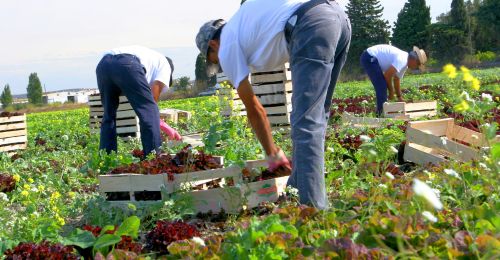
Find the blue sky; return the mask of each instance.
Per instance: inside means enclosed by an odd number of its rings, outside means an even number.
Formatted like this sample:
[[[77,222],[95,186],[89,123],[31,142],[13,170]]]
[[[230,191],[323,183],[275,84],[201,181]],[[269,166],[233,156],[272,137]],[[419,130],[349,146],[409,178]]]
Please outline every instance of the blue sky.
[[[197,50],[194,43],[194,38],[201,24],[210,19],[221,17],[227,19],[238,9],[240,0],[198,0],[194,1],[154,0],[42,0],[0,0],[0,34],[1,40],[0,57],[0,88],[9,83],[14,94],[25,93],[29,74],[36,71],[47,91],[71,88],[96,88],[95,75],[95,67],[103,51],[115,47],[136,44],[142,45],[155,49],[172,57],[176,65],[175,77],[186,76],[194,77],[194,67]],[[405,1],[401,0],[381,0],[384,9],[384,17],[393,23]],[[451,0],[427,0],[427,4],[431,6],[431,14],[434,18],[438,15],[449,10]],[[338,0],[343,6],[349,0]]]

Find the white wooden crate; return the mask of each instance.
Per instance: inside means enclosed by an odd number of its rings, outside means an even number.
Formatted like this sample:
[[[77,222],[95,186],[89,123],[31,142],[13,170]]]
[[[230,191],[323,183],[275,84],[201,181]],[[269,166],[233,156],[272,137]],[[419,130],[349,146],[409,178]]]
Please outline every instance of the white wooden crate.
[[[247,208],[253,208],[264,202],[276,202],[278,199],[285,191],[289,176],[277,178],[254,182],[246,183],[241,186],[243,199],[244,203]],[[255,168],[267,168],[267,161],[263,160],[259,160],[257,161],[247,161],[246,166],[247,170],[251,171]]]
[[[22,150],[27,148],[27,133],[26,114],[20,116],[4,117],[0,117],[0,152],[5,152],[11,154],[18,150]]]
[[[359,117],[347,112],[344,112],[342,116],[342,123],[353,127],[362,128],[373,128],[382,127],[394,122],[394,120],[386,118],[379,118],[363,117]]]
[[[455,124],[452,118],[447,119],[433,120],[426,121],[410,122],[406,132],[407,136],[407,143],[404,154],[404,159],[421,165],[436,164],[450,160],[462,161],[463,162],[480,159],[481,155],[481,150],[488,149],[488,144],[483,134],[468,129]],[[496,141],[500,141],[500,137],[496,136]]]
[[[119,96],[119,105],[117,111],[117,120],[116,118],[117,132],[118,136],[123,137],[133,137],[140,138],[140,131],[139,120],[135,112],[125,96]],[[89,100],[90,128],[91,133],[100,133],[100,127],[104,113],[104,109],[102,105],[101,98],[100,94],[98,94],[89,96]]]
[[[177,109],[173,109],[167,108],[166,109],[162,109],[158,112],[160,112],[160,118],[166,122],[169,122],[178,123],[180,119],[185,121],[190,120],[192,116],[190,112]]]
[[[252,87],[255,94],[265,109],[272,128],[273,127],[288,126],[290,125],[290,114],[292,110],[292,104],[291,100],[292,96],[292,91],[291,72],[287,63],[283,68],[275,71],[252,73],[250,79],[252,83]],[[222,97],[232,101],[232,108],[230,105],[220,110],[223,116],[235,115],[240,116],[246,115],[246,110],[240,98],[235,90],[224,90],[220,92]]]
[[[387,102],[383,104],[384,117],[388,118],[405,119],[414,119],[422,117],[429,117],[437,115],[437,101],[431,101],[429,102],[421,102],[411,103],[399,102],[389,103]]]

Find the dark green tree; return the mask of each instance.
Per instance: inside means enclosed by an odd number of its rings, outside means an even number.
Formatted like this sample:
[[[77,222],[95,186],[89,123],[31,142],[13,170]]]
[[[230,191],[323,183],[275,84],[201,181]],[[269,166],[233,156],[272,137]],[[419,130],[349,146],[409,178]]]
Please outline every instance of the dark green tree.
[[[479,5],[476,13],[474,14],[477,19],[478,29],[480,33],[482,39],[476,39],[476,48],[482,51],[500,51],[500,0],[483,0]]]
[[[452,0],[451,6],[450,17],[450,25],[451,25],[456,29],[462,31],[467,34],[470,30],[470,26],[469,17],[464,1],[465,0]]]
[[[455,63],[457,64],[463,61],[463,59],[468,52],[469,51],[469,47],[466,43],[464,32],[457,29],[447,24],[439,23],[435,23],[428,27],[428,41],[427,46],[429,46],[430,55],[429,56],[437,60],[440,64],[449,63]]]
[[[452,0],[450,14],[450,26],[457,30],[462,32],[464,34],[461,36],[457,35],[458,39],[457,40],[458,48],[456,49],[458,58],[462,61],[466,54],[473,54],[472,42],[471,35],[471,23],[470,19],[469,14],[465,5],[464,0]]]
[[[42,104],[43,97],[43,92],[41,83],[37,75],[37,73],[31,73],[29,77],[29,81],[27,89],[27,93],[28,99],[31,104]]]
[[[206,57],[202,54],[200,53],[197,57],[196,61],[195,70],[195,87],[197,92],[199,92],[203,91],[210,86],[212,86],[216,84],[217,77],[216,76],[210,77],[207,76],[206,67]]]
[[[367,48],[374,45],[388,43],[390,34],[389,31],[390,27],[388,21],[382,19],[383,8],[378,0],[351,0],[347,6],[347,13],[350,19],[352,28],[352,35],[350,49],[345,71],[349,71],[352,73],[357,73],[361,72],[359,61],[359,58],[363,51]]]
[[[178,88],[181,90],[186,90],[188,88],[190,80],[190,77],[185,76],[180,78],[179,77],[178,84]]]
[[[414,46],[418,46],[422,48],[426,48],[425,44],[427,43],[426,32],[427,27],[431,24],[430,7],[427,6],[425,0],[408,0],[405,4],[402,10],[398,13],[398,18],[394,25],[392,40],[392,44],[404,50],[409,50]]]
[[[0,98],[3,108],[5,108],[13,103],[13,97],[10,88],[9,84],[5,85],[4,89],[0,97]]]

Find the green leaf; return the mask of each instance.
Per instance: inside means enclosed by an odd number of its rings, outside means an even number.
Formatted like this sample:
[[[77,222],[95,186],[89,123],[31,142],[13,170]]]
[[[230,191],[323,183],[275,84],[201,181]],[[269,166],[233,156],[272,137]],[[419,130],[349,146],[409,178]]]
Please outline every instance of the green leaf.
[[[120,226],[116,232],[115,234],[119,236],[129,236],[133,238],[137,238],[140,224],[140,219],[136,216],[131,216],[124,220],[124,221]]]
[[[105,234],[106,234],[107,231],[113,231],[115,228],[115,226],[111,225],[107,225],[103,227],[100,233],[101,236]]]
[[[110,234],[104,234],[98,238],[94,245],[94,249],[96,250],[110,246],[114,245],[120,242],[121,240],[121,236],[114,235]]]
[[[81,229],[77,229],[73,231],[69,237],[63,239],[62,243],[65,245],[71,245],[80,247],[83,249],[85,249],[93,246],[96,240],[96,239],[91,232],[82,230]]]

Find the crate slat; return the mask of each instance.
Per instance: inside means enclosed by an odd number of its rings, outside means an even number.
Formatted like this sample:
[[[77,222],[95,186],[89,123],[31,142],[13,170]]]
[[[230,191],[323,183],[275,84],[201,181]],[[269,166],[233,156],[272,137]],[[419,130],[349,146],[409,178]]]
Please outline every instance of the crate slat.
[[[16,136],[18,137],[14,137],[4,138],[0,139],[0,146],[12,144],[23,143],[27,142],[27,136]]]
[[[419,102],[413,103],[399,102],[395,102],[391,103],[387,102],[383,105],[384,116],[390,118],[403,118],[407,117],[413,119],[422,117],[427,116],[433,116],[437,115],[437,101],[432,101],[428,102]]]
[[[124,104],[120,104],[117,109],[117,111],[120,111],[133,110],[133,109],[130,103],[126,103]],[[101,106],[97,107],[90,107],[90,111],[93,112],[104,112],[104,108]]]
[[[89,103],[88,101],[89,106],[102,106],[101,98],[99,94],[98,96],[89,96]],[[127,100],[126,96],[120,96],[119,98],[119,102],[120,104],[124,103],[128,103],[128,98]]]
[[[23,150],[27,148],[27,143],[22,143],[24,144],[17,144],[4,146],[0,146],[0,152],[8,152],[20,150]]]
[[[15,130],[26,129],[27,125],[26,126],[26,122],[21,122],[23,123],[18,123],[8,124],[0,125],[0,131],[6,131]]]
[[[16,130],[12,131],[0,132],[0,138],[7,138],[11,137],[26,136],[27,134],[27,129],[24,129],[20,130]]]
[[[437,163],[451,159],[463,162],[480,159],[481,154],[480,150],[488,148],[488,143],[482,134],[459,126],[454,124],[454,119],[449,118],[447,119],[434,120],[415,122],[410,122],[406,132],[408,145],[406,146],[404,155],[405,159],[423,165],[430,163]],[[500,140],[499,135],[496,140]],[[427,153],[427,155],[422,154]]]
[[[345,111],[342,115],[342,123],[350,125],[354,127],[367,127],[374,128],[384,126],[394,121],[392,119],[384,118],[357,117]]]
[[[22,115],[22,116],[3,117],[0,117],[0,124],[9,124],[19,122],[25,122],[26,120],[26,115]]]
[[[117,119],[122,118],[132,118],[136,117],[136,114],[134,110],[127,110],[123,111],[117,111]],[[100,112],[96,111],[97,112],[92,111],[90,114],[91,117],[102,117],[104,114],[104,112]]]
[[[405,147],[404,158],[405,161],[409,161],[421,165],[425,165],[429,164],[438,165],[447,160],[444,156],[439,154],[437,150],[419,145],[415,144],[408,143]]]

